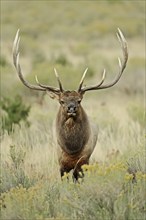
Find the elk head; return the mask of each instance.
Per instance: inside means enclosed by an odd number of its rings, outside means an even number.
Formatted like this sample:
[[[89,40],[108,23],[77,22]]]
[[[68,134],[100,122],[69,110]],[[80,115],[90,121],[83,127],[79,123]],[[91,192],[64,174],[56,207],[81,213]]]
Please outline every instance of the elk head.
[[[77,180],[83,164],[87,164],[96,144],[97,139],[97,135],[93,131],[92,127],[84,110],[81,105],[81,102],[86,91],[88,91],[104,89],[109,88],[115,85],[119,80],[126,66],[128,58],[128,52],[127,43],[120,29],[118,28],[117,36],[121,44],[122,49],[123,53],[123,58],[122,62],[118,57],[119,65],[119,71],[115,78],[112,82],[104,84],[105,79],[106,75],[106,71],[104,69],[100,82],[94,85],[90,86],[83,86],[84,81],[88,68],[84,72],[78,87],[77,91],[66,91],[63,87],[55,67],[54,70],[58,83],[58,88],[47,85],[40,83],[36,75],[36,85],[31,84],[24,79],[19,61],[19,51],[18,53],[20,39],[18,30],[15,37],[13,48],[13,62],[19,77],[23,84],[27,87],[33,90],[44,91],[48,92],[51,98],[56,98],[60,104],[60,108],[57,115],[56,122],[56,136],[60,150],[58,155],[59,160],[61,176],[66,172],[68,172],[72,169],[74,170],[73,175]]]
[[[59,102],[61,106],[63,114],[67,116],[68,117],[76,117],[78,114],[80,106],[81,101],[83,97],[80,93],[78,93],[75,91],[66,91],[62,93],[61,93],[59,97]]]

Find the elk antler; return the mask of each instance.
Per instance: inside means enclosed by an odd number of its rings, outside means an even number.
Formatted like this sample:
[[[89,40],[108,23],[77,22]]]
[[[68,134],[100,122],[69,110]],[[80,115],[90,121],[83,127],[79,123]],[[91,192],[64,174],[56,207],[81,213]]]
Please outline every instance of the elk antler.
[[[43,85],[38,81],[37,76],[36,77],[36,81],[38,85],[35,85],[31,84],[25,80],[21,70],[21,67],[19,63],[19,44],[20,40],[19,33],[19,28],[18,31],[17,31],[13,45],[13,62],[19,77],[23,84],[27,87],[34,90],[45,91],[49,91],[54,93],[58,93],[63,92],[63,88],[60,80],[56,70],[55,69],[55,74],[57,78],[59,84],[59,88],[57,88],[49,86]]]
[[[82,87],[87,70],[87,68],[83,74],[82,78],[79,85],[78,92],[83,93],[90,90],[96,90],[103,89],[111,87],[116,84],[119,80],[126,66],[126,65],[128,58],[128,48],[127,43],[123,34],[119,28],[118,29],[117,36],[119,41],[120,41],[123,53],[124,58],[122,62],[121,62],[120,58],[118,58],[119,64],[119,72],[117,76],[116,77],[113,82],[103,85],[104,80],[105,80],[106,73],[105,69],[103,72],[101,82],[96,85],[84,87],[82,89]]]

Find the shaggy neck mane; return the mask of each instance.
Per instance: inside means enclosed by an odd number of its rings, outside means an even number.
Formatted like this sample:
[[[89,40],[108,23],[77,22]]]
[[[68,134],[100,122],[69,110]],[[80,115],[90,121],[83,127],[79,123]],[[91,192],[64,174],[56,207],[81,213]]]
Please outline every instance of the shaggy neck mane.
[[[73,154],[80,152],[83,148],[88,140],[90,132],[89,129],[89,124],[87,116],[82,107],[81,106],[76,116],[74,117],[69,117],[65,114],[63,112],[61,109],[60,107],[60,109],[57,116],[57,127],[56,125],[57,131],[58,137],[57,137],[59,144],[62,148],[62,149],[66,151],[66,153]]]

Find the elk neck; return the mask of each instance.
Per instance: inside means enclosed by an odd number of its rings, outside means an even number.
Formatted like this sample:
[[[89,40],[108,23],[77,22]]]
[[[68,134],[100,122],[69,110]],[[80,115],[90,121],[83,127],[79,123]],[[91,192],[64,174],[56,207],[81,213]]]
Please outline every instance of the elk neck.
[[[56,120],[56,121],[57,141],[63,150],[70,154],[74,154],[79,152],[83,149],[89,138],[90,134],[90,128],[88,118],[82,106],[80,106],[77,113],[75,117],[70,117],[62,111],[62,108],[60,107]]]

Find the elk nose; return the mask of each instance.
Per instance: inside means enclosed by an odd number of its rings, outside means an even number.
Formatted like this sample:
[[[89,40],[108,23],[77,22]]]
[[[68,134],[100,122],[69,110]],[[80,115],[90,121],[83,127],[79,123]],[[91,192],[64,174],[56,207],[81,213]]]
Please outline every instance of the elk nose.
[[[72,104],[71,103],[68,107],[68,112],[70,113],[74,113],[76,110],[76,106]]]

